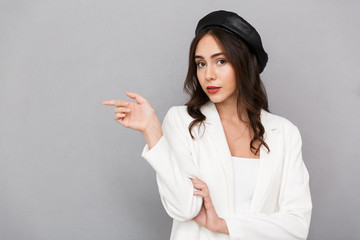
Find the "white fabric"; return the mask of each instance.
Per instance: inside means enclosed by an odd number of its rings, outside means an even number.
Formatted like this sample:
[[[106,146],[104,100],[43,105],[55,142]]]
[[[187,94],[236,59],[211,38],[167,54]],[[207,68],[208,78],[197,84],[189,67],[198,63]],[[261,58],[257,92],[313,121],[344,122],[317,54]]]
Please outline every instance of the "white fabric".
[[[261,111],[261,121],[265,129],[264,139],[270,149],[270,153],[263,145],[260,149],[259,176],[250,206],[249,214],[235,215],[235,183],[231,155],[218,112],[214,103],[210,101],[199,110],[207,117],[201,126],[197,125],[192,130],[193,140],[189,134],[188,127],[193,119],[187,112],[186,106],[173,106],[166,114],[162,126],[164,134],[155,146],[149,150],[147,144],[144,147],[142,155],[156,172],[156,178],[162,203],[166,211],[173,219],[173,225],[170,240],[223,240],[233,239],[262,240],[266,239],[281,240],[307,239],[311,216],[312,206],[309,184],[309,174],[303,161],[301,149],[302,143],[298,128],[285,118],[269,113],[264,110]],[[201,226],[192,219],[198,214],[202,205],[202,197],[192,195],[194,190],[190,177],[197,177],[206,182],[215,208],[218,215],[225,220],[230,235],[213,232]]]
[[[250,204],[252,199],[256,184],[258,176],[259,166],[259,159],[243,158],[236,157],[232,156],[233,166],[234,166],[235,192],[235,215],[248,214],[249,212]]]

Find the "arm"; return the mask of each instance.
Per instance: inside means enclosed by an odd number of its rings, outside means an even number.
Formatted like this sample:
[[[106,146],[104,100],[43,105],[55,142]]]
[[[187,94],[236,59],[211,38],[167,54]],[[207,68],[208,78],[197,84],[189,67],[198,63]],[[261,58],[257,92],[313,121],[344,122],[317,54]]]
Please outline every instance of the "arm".
[[[189,220],[196,216],[200,210],[202,203],[202,198],[198,196],[193,195],[194,189],[191,181],[188,177],[198,177],[199,175],[198,169],[192,159],[190,148],[190,145],[184,131],[188,129],[180,127],[184,125],[183,124],[177,114],[175,108],[171,108],[165,116],[162,126],[164,135],[162,135],[156,144],[149,149],[149,142],[145,146],[142,153],[142,157],[148,161],[148,162],[156,172],[156,178],[162,203],[166,211],[171,217],[180,221],[184,221]]]
[[[198,170],[192,159],[190,148],[189,140],[185,133],[187,129],[182,122],[175,108],[171,108],[165,116],[162,127],[156,115],[155,111],[147,99],[136,93],[126,92],[127,96],[136,100],[136,102],[120,100],[106,100],[101,103],[105,105],[115,106],[114,112],[115,112],[114,120],[124,126],[141,132],[144,136],[147,143],[144,148],[141,156],[146,159],[156,172],[156,176],[160,194],[161,200],[168,214],[175,219],[182,221],[189,220],[196,216],[200,210],[202,203],[202,198],[198,196],[193,196],[193,188],[189,177],[199,176]]]
[[[302,158],[301,147],[302,143],[300,134],[296,126],[292,126],[290,130],[289,149],[286,154],[284,165],[284,172],[279,197],[279,211],[271,215],[261,213],[238,216],[229,216],[224,218],[230,235],[231,239],[256,239],[291,240],[306,239],[308,234],[310,222],[312,207],[309,185],[309,175]]]
[[[142,133],[147,143],[147,147],[149,151],[153,146],[155,146],[158,141],[159,143],[159,141],[163,135],[163,133],[161,125],[156,115],[155,115],[153,120],[149,122],[151,123],[149,125]]]

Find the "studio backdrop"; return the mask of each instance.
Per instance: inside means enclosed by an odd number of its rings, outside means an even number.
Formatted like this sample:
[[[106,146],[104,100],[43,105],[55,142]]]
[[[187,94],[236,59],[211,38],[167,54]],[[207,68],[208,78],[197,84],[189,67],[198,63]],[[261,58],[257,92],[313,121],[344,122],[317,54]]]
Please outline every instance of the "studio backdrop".
[[[360,47],[360,3],[356,1],[265,0],[197,1],[178,1],[52,0],[0,0],[0,240],[116,240],[150,240],[169,239],[172,220],[166,213],[160,201],[154,171],[141,156],[145,141],[141,133],[126,128],[115,122],[113,108],[100,104],[104,99],[129,99],[124,91],[137,92],[149,100],[161,121],[171,106],[184,104],[189,97],[182,91],[187,69],[189,48],[198,20],[211,11],[222,9],[236,12],[250,22],[259,31],[270,60],[261,77],[266,87],[271,112],[289,119],[300,129],[303,142],[303,158],[309,172],[313,207],[309,239],[314,240],[360,239],[359,211],[360,193],[359,187],[360,97]]]

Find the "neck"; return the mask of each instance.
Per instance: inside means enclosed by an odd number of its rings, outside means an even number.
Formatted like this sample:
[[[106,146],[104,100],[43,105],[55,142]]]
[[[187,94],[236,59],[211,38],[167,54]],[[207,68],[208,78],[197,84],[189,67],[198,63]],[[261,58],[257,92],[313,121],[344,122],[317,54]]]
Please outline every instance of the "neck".
[[[230,121],[236,123],[242,122],[241,121],[238,116],[238,112],[237,108],[236,101],[231,101],[233,102],[227,102],[215,103],[215,105],[219,114],[221,120]],[[250,122],[249,121],[248,115],[245,109],[241,109],[240,112],[242,121]]]

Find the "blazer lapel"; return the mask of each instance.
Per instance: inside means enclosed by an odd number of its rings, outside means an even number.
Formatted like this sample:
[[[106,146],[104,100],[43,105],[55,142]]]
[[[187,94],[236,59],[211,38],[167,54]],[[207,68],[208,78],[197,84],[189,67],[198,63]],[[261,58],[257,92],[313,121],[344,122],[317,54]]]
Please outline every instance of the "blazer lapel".
[[[221,158],[220,160],[222,167],[223,171],[224,171],[227,183],[227,191],[228,195],[227,198],[226,203],[228,207],[228,213],[232,213],[235,211],[234,198],[235,198],[234,191],[234,175],[232,161],[231,157],[231,153],[228,146],[225,134],[218,112],[214,103],[210,101],[200,110],[206,116],[206,120],[203,122],[207,125],[205,130],[209,135],[214,144],[216,150]]]
[[[278,130],[277,126],[271,119],[271,115],[266,111],[262,109],[261,112],[261,121],[265,129],[264,140],[272,151],[268,152],[266,147],[262,145],[260,149],[260,162],[258,179],[253,196],[250,206],[249,212],[250,214],[254,213],[259,212],[265,203],[265,200],[269,193],[269,185],[273,176],[273,172],[274,160],[278,157],[277,144],[277,130]]]
[[[252,199],[250,206],[249,213],[254,213],[260,210],[268,193],[267,191],[272,175],[272,170],[273,162],[269,153],[267,153],[267,149],[263,146],[261,146],[260,151],[260,158],[258,178]]]
[[[227,181],[227,189],[228,195],[227,197],[228,213],[235,213],[235,182],[231,154],[220,118],[218,112],[214,103],[210,101],[203,106],[202,105],[201,111],[206,117],[205,123],[206,127],[205,131],[208,133],[215,146],[216,150],[221,157],[220,161]],[[273,155],[272,152],[268,153],[265,147],[261,145],[260,153],[259,175],[256,186],[250,206],[249,213],[253,213],[260,210],[268,193],[268,186],[272,176],[272,170],[274,153]],[[268,114],[265,110],[261,110],[261,121],[265,129],[265,140],[271,149],[268,141],[272,140],[269,136],[276,130],[276,126],[273,126],[271,122],[268,118]]]

